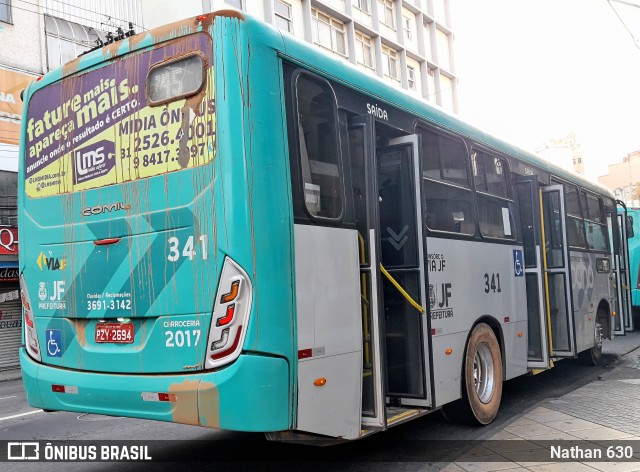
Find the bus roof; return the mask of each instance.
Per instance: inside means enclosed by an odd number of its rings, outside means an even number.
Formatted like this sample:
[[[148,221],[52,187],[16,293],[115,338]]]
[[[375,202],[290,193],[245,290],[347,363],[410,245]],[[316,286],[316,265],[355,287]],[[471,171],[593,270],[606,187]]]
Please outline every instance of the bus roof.
[[[282,33],[284,47],[283,56],[295,63],[302,65],[321,75],[372,97],[391,106],[399,108],[415,116],[501,152],[514,157],[558,177],[614,199],[615,197],[610,189],[599,183],[591,181],[583,176],[565,169],[539,157],[533,153],[506,142],[470,124],[425,100],[397,87],[392,86],[379,77],[363,71],[352,64],[324,53],[320,49],[286,33]],[[271,26],[248,16],[248,20],[255,28],[272,28]]]
[[[609,197],[615,199],[611,190],[578,174],[566,170],[530,152],[506,142],[470,124],[417,96],[387,83],[378,77],[363,71],[346,61],[332,57],[313,46],[289,34],[278,32],[282,37],[282,45],[281,55],[290,60],[359,92],[373,97],[380,102],[403,110],[417,117],[468,138],[486,146],[521,160],[544,171]],[[96,66],[105,61],[177,36],[205,30],[213,23],[216,17],[233,17],[244,21],[258,33],[254,37],[273,37],[274,27],[257,19],[234,10],[221,10],[205,15],[189,18],[141,33],[121,41],[81,56],[44,76],[42,80],[33,82],[28,88],[25,95],[26,105],[35,91],[76,73]]]

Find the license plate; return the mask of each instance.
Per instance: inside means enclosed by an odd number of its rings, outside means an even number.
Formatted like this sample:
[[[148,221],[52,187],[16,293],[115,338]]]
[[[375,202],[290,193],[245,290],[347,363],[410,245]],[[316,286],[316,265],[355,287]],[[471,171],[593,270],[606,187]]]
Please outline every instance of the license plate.
[[[95,340],[98,343],[133,343],[134,339],[134,328],[133,323],[99,323],[96,325]]]

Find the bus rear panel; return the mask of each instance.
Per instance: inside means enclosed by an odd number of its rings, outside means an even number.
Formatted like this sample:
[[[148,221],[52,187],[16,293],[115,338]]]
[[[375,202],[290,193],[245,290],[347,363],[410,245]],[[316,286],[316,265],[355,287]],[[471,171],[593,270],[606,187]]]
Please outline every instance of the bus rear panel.
[[[240,41],[242,19],[233,11],[191,19],[117,43],[80,58],[48,76],[27,91],[20,197],[21,210],[20,235],[25,256],[21,260],[21,283],[25,321],[21,361],[28,402],[35,407],[137,417],[237,430],[268,431],[287,429],[290,424],[290,374],[286,356],[287,346],[273,350],[257,339],[255,231],[247,203],[252,189],[247,182],[245,153],[228,151],[234,140],[243,140],[242,94],[233,92],[242,86],[235,55],[217,59],[215,50],[236,49],[223,41]],[[261,334],[269,339],[269,327],[264,327]]]

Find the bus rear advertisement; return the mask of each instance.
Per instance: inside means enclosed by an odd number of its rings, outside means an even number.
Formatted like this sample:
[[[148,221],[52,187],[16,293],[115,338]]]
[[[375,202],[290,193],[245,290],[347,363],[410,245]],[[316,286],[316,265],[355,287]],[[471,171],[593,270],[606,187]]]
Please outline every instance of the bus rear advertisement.
[[[499,414],[503,381],[551,368],[561,359],[577,357],[591,365],[599,363],[603,340],[625,331],[618,317],[628,297],[626,237],[612,192],[489,135],[355,67],[237,11],[224,10],[176,22],[97,49],[46,75],[26,89],[19,181],[20,278],[24,323],[21,365],[28,402],[34,407],[158,420],[232,430],[264,432],[271,440],[354,440],[441,409],[450,418],[486,426]]]

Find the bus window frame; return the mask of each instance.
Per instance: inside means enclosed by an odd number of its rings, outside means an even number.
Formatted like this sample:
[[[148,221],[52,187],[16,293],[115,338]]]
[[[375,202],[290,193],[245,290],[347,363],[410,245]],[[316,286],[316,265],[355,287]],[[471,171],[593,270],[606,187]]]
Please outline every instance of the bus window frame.
[[[300,205],[304,213],[311,222],[335,226],[344,223],[348,203],[345,188],[345,182],[346,178],[342,143],[343,137],[340,128],[340,117],[338,111],[338,103],[337,96],[331,82],[325,78],[301,67],[296,67],[291,74],[290,90],[292,123],[287,123],[286,127],[289,131],[293,127],[296,163],[297,194],[293,197],[301,201]],[[335,142],[339,182],[341,195],[341,204],[340,213],[335,217],[329,217],[313,215],[306,205],[304,190],[304,178],[302,170],[302,155],[300,147],[300,125],[298,103],[298,79],[303,75],[310,77],[312,81],[321,83],[328,88],[332,98],[332,112],[334,123]]]
[[[421,174],[421,196],[423,212],[423,226],[426,230],[427,236],[432,236],[455,239],[459,238],[467,240],[478,238],[479,233],[477,213],[477,205],[471,173],[472,172],[469,147],[467,142],[462,135],[445,130],[430,123],[418,120],[414,126],[414,134],[421,136],[421,132],[425,132],[432,133],[462,144],[465,155],[465,162],[467,174],[467,187],[460,184],[443,178],[442,160],[438,154],[438,168],[441,176],[439,179],[431,177],[424,176],[423,154],[427,151],[423,139],[419,163]],[[427,203],[427,192],[423,191],[423,181],[427,181],[457,189],[470,192],[471,210],[470,214],[473,215],[473,224],[474,230],[472,233],[449,231],[429,228],[427,215],[429,211]]]
[[[165,105],[172,102],[194,96],[206,89],[207,83],[207,68],[208,63],[206,55],[199,51],[191,51],[187,53],[171,57],[152,65],[147,72],[145,83],[145,97],[149,106],[154,107]],[[172,63],[187,59],[193,56],[200,56],[202,68],[202,82],[197,90],[186,93],[158,101],[153,101],[149,95],[150,88],[149,83],[152,72],[156,69],[170,65]]]
[[[487,240],[515,244],[520,241],[520,237],[518,229],[519,217],[517,208],[519,208],[514,198],[515,192],[513,187],[514,183],[511,178],[512,172],[508,157],[486,148],[474,142],[471,146],[469,152],[469,159],[471,164],[473,152],[478,152],[484,156],[500,160],[503,167],[504,182],[506,187],[507,196],[497,195],[488,191],[489,186],[486,174],[486,163],[482,164],[483,180],[486,190],[479,189],[476,185],[473,169],[471,175],[473,191],[475,195],[476,203],[476,219],[478,232],[483,240]],[[507,236],[501,237],[486,235],[482,233],[480,214],[480,204],[479,200],[483,198],[490,200],[506,202],[509,209],[511,221],[510,221],[512,236]]]
[[[600,214],[601,223],[584,216],[584,210],[583,212],[583,216],[585,239],[589,252],[606,254],[610,254],[612,247],[611,240],[610,242],[607,227],[607,222],[604,200],[602,196],[584,188],[580,188],[581,194],[585,195],[585,200],[587,207],[587,216],[590,216],[589,203],[588,197],[595,198],[598,204],[598,210]],[[605,249],[595,249],[590,247],[586,227],[587,222],[605,229],[604,233],[605,243]]]
[[[594,196],[598,199],[601,213],[607,206],[606,199],[610,197],[586,187],[577,182],[574,183],[567,181],[555,174],[551,174],[550,185],[563,185],[565,196],[565,223],[568,218],[576,218],[576,216],[568,214],[566,210],[566,201],[567,187],[571,186],[577,190],[578,194],[578,203],[580,210],[580,226],[584,239],[585,246],[583,247],[573,245],[569,243],[569,236],[567,227],[567,239],[566,243],[569,249],[574,251],[589,252],[599,254],[609,254],[612,249],[613,241],[609,241],[608,230],[605,235],[607,242],[607,249],[603,250],[589,248],[589,244],[587,239],[585,221],[607,227],[607,223],[598,223],[584,217],[585,212],[583,208],[583,195],[588,194]],[[603,214],[606,222],[606,210]]]
[[[571,250],[585,252],[589,252],[589,251],[584,224],[583,210],[582,212],[581,192],[583,188],[577,183],[568,182],[563,179],[559,178],[553,173],[550,181],[550,185],[560,185],[564,188],[565,223],[566,239],[565,243],[570,251]],[[584,241],[584,246],[576,246],[570,240],[568,224],[570,218],[573,220],[578,219],[580,223],[579,227]],[[579,215],[570,214],[567,209],[567,202],[568,188],[569,186],[574,188],[577,196]]]

